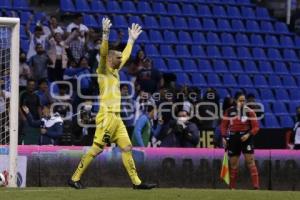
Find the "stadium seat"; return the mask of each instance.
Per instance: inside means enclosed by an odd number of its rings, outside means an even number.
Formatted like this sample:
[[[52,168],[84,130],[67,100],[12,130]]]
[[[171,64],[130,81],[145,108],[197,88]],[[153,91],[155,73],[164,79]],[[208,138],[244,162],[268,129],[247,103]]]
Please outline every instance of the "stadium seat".
[[[129,16],[128,22],[130,23],[128,24],[136,23],[142,26],[143,27],[144,26],[143,23],[142,19],[138,16],[131,16],[133,15]],[[139,39],[140,41],[140,38]]]
[[[175,73],[176,77],[176,83],[181,86],[184,85],[191,86],[192,84],[187,74],[185,73]]]
[[[293,76],[287,75],[286,76],[282,76],[282,78],[283,86],[287,88],[297,88],[297,84]]]
[[[240,20],[232,20],[231,25],[232,28],[234,32],[243,32],[245,31],[245,27],[242,21]]]
[[[75,5],[77,13],[78,12],[90,12],[91,10],[89,6],[89,5],[86,0],[75,0]]]
[[[227,15],[223,6],[216,6],[218,5],[214,6],[213,5],[212,12],[214,16],[215,17],[222,18],[227,16]]]
[[[152,59],[153,61],[153,66],[157,69],[162,72],[167,72],[168,70],[168,69],[165,62],[162,58],[156,58]]]
[[[236,87],[237,85],[236,81],[233,75],[231,74],[224,74],[222,80],[223,78],[223,85],[227,87]]]
[[[241,13],[243,18],[248,19],[255,19],[256,17],[252,7],[247,7],[243,6],[242,8],[241,6]]]
[[[205,79],[202,74],[198,73],[191,73],[192,85],[198,87],[202,87],[207,86],[206,80]]]
[[[9,0],[1,0],[0,3],[0,8],[3,9],[11,9],[12,7],[11,1]]]
[[[289,102],[290,100],[289,95],[286,89],[280,88],[275,90],[274,89],[275,94],[275,98],[278,100],[286,102]]]
[[[106,13],[107,11],[106,12],[106,7],[104,5],[102,1],[91,1],[91,11],[95,13]]]
[[[213,71],[210,61],[202,59],[198,60],[198,71],[204,73],[212,73]]]
[[[118,2],[114,0],[109,0],[111,1],[107,1],[107,11],[111,12],[112,13],[122,13],[122,11]]]
[[[178,61],[180,60],[174,59],[167,59],[167,65],[170,72],[182,72],[182,67],[180,62]]]
[[[269,60],[274,60],[272,61],[277,60],[282,60],[282,57],[278,49],[270,48],[268,49],[267,50],[267,55]]]
[[[199,19],[198,18],[194,18],[190,17],[188,19],[188,29],[193,30],[198,30],[202,29],[202,25]]]
[[[118,34],[117,30],[113,29],[110,31],[110,33],[109,40],[114,41],[116,41],[118,38]]]
[[[182,58],[190,58],[191,56],[191,55],[187,46],[185,45],[176,45],[175,52],[176,50],[176,56]]]
[[[113,22],[115,27],[122,28],[126,28],[128,27],[128,23],[126,18],[122,15],[114,15],[113,18]]]
[[[237,54],[239,59],[252,59],[252,57],[248,48],[244,47],[238,47],[237,50]]]
[[[300,93],[298,88],[293,88],[295,89],[290,89],[288,90],[290,95],[291,100],[294,101],[298,101],[299,103],[299,107],[300,105]]]
[[[251,5],[251,4],[250,0],[236,0],[236,3],[239,5]]]
[[[72,0],[66,0],[62,1],[62,0],[60,2],[60,8],[62,12],[73,12],[77,11],[75,9],[75,7],[73,3]]]
[[[254,86],[257,88],[268,88],[268,84],[264,76],[262,75],[257,75],[253,77]]]
[[[271,89],[261,88],[259,90],[260,95],[262,100],[268,102],[274,102],[275,100],[273,93]]]
[[[242,87],[246,88],[247,87],[251,87],[249,88],[253,87],[253,84],[249,76],[245,74],[240,74],[242,75],[238,75],[237,80],[239,81],[237,81],[239,86]]]
[[[270,74],[274,73],[271,63],[267,61],[259,61],[258,64],[258,69],[260,73],[269,74]]]
[[[298,47],[300,46],[300,37],[296,35],[294,38],[295,45]]]
[[[253,20],[247,20],[246,22],[246,26],[247,32],[251,32],[256,33],[262,32],[260,30],[260,28],[258,24],[257,21]]]
[[[282,83],[280,77],[276,75],[269,75],[268,77],[268,81],[269,87],[274,88],[280,88],[282,87]]]
[[[243,61],[244,67],[245,72],[251,74],[255,74],[259,73],[256,65],[254,61],[249,61],[245,60],[247,61]]]
[[[194,60],[190,59],[183,59],[183,68],[185,72],[197,72],[198,70],[197,65]]]
[[[271,104],[268,102],[264,102],[263,100],[262,105],[263,103],[264,114],[268,115],[273,113],[272,109],[271,108]]]
[[[279,43],[276,37],[277,36],[270,35],[266,35],[265,38],[265,45],[269,47],[280,47]]]
[[[253,59],[258,60],[265,60],[267,59],[266,56],[264,49],[260,48],[253,48],[252,51]]]
[[[174,21],[175,28],[181,30],[188,29],[188,26],[185,18],[183,17],[176,17],[175,16]]]
[[[262,19],[266,20],[270,19],[269,13],[267,9],[262,7],[256,7],[256,12],[255,10],[256,18],[258,19]]]
[[[162,15],[167,13],[166,9],[163,3],[159,2],[153,2],[153,13],[157,14]],[[141,2],[140,0],[139,2]]]
[[[182,9],[182,12],[184,16],[197,16],[197,13],[194,6],[191,4],[185,4]]]
[[[274,33],[274,28],[271,22],[269,21],[262,21],[260,22],[261,32],[268,33]]]
[[[252,88],[248,88],[245,90],[246,94],[246,95],[251,94],[253,94],[254,95],[256,100],[259,101],[261,97],[260,96],[257,90],[258,89]]]
[[[137,5],[136,9],[137,7],[137,12],[141,14],[152,14],[152,10],[150,5],[148,1],[139,1],[138,0]]]
[[[32,15],[33,14],[29,11],[21,11],[20,13],[19,11],[19,15],[21,24],[27,24],[30,19]]]
[[[216,45],[220,44],[220,40],[217,34],[215,33],[208,32],[206,38],[207,40],[207,44],[211,44]]]
[[[212,15],[212,14],[208,6],[206,5],[198,4],[197,13],[198,11],[198,16],[201,17],[211,17]]]
[[[202,58],[206,58],[207,56],[205,52],[202,47],[203,46],[196,45],[192,45],[191,52],[192,57],[199,58],[199,57]]]
[[[233,73],[239,74],[244,73],[244,71],[242,67],[240,62],[236,60],[229,60],[228,63],[228,67],[230,72]]]
[[[300,76],[295,76],[295,77],[298,87],[300,87]]]
[[[292,102],[288,102],[288,110],[290,114],[294,115],[296,112],[297,107],[299,107],[300,105],[300,101],[290,101]]]
[[[149,33],[149,37],[151,42],[154,43],[164,43],[164,40],[163,39],[160,31],[152,30],[150,30]]]
[[[288,34],[289,32],[289,31],[286,24],[282,22],[275,22],[275,30],[277,33],[284,34]]]
[[[264,47],[265,45],[262,37],[260,36],[262,35],[252,34],[250,37],[251,45],[255,47]]]
[[[13,3],[13,8],[19,10],[19,9],[22,10],[28,10],[30,9],[29,5],[28,0],[14,0]],[[0,0],[2,1],[4,0]]]
[[[215,72],[220,73],[227,73],[228,71],[228,69],[224,61],[222,60],[213,60],[213,68]]]
[[[157,48],[152,44],[149,44],[145,46],[145,52],[147,56],[152,57],[158,57],[159,55]]]
[[[289,66],[290,70],[290,73],[294,75],[300,75],[300,63],[296,63],[292,62],[291,64],[290,62],[290,68]]]
[[[122,1],[121,8],[122,8],[122,12],[128,14],[126,13],[134,14],[132,13],[137,13],[136,7],[135,6],[133,2],[131,1],[125,0],[127,1]]]
[[[159,26],[157,21],[155,17],[151,16],[149,16],[145,18],[144,21],[145,28],[152,29],[157,29],[161,26]]]
[[[165,43],[176,44],[178,43],[178,40],[176,35],[175,32],[170,31],[166,30],[166,32],[165,30],[163,34],[164,36],[164,41]]]
[[[279,119],[281,128],[293,128],[294,126],[294,120],[289,116],[280,116]]]
[[[161,30],[162,29],[174,29],[174,25],[172,19],[169,17],[160,17],[159,22]]]
[[[207,74],[207,83],[208,87],[217,87],[222,86],[221,80],[220,79],[218,75],[216,74]]]
[[[233,6],[228,6],[227,9],[227,16],[230,18],[234,18],[239,19],[241,18],[241,14],[238,8],[239,7]]]
[[[119,71],[119,76],[121,81],[129,81],[129,79],[125,72],[122,70]]]
[[[99,26],[99,25],[93,16],[94,15],[83,15],[83,22],[86,26],[96,28],[100,27]]]
[[[226,88],[217,88],[216,91],[217,89],[217,94],[219,94],[220,99],[225,99],[225,98],[230,96],[230,94]]]
[[[222,55],[224,58],[231,59],[235,59],[236,57],[236,55],[233,48],[232,47],[224,46],[226,47],[222,47]]]
[[[31,42],[27,39],[21,39],[20,44],[21,49],[25,52],[28,52],[29,48],[29,43]]]
[[[283,62],[274,62],[273,67],[274,65],[274,70],[276,74],[285,75],[289,74],[289,72],[285,63]]]
[[[168,45],[160,45],[160,53],[162,57],[175,57],[174,50],[173,52],[172,46]]]
[[[295,50],[291,49],[284,49],[283,52],[283,58],[284,60],[293,61],[299,61],[299,59],[297,55],[296,54]]]
[[[182,13],[180,8],[178,4],[176,3],[168,3],[167,6],[167,10],[168,14],[174,16],[174,15],[176,16],[180,16],[181,14]]]
[[[273,108],[274,114],[279,115],[284,115],[288,112],[287,111],[285,104],[282,102],[278,101],[273,103]]]
[[[228,31],[228,32],[232,31],[232,29],[228,20],[224,19],[218,19],[217,22],[217,26],[219,31],[226,31],[224,32]]]
[[[221,36],[221,43],[224,45],[236,45],[236,43],[232,34],[228,33],[222,33]]]
[[[264,117],[264,126],[267,128],[278,128],[280,127],[276,117],[274,115],[270,114],[266,115]]]
[[[211,58],[220,58],[221,56],[219,49],[217,46],[208,46],[207,49],[207,56]]]
[[[235,35],[235,41],[238,43],[236,43],[237,45],[248,46],[249,44],[249,40],[246,34],[238,33]]]
[[[204,18],[203,21],[203,30],[210,31],[215,31],[217,30],[216,25],[213,19]]]
[[[178,38],[180,38],[180,39],[179,43],[186,44],[193,44],[192,38],[191,37],[189,33],[190,32],[183,31],[179,31],[178,34]]]
[[[207,42],[205,37],[203,33],[199,32],[193,32],[192,35],[193,43],[196,44],[207,44]]]
[[[291,37],[290,36],[286,36],[282,35],[280,37],[280,45],[283,47],[290,48],[294,48],[295,46],[293,41]]]

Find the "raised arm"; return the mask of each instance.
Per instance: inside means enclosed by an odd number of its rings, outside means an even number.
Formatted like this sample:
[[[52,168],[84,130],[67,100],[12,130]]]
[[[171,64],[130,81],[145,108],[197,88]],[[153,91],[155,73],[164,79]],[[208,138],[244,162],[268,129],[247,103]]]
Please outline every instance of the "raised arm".
[[[102,21],[102,41],[100,49],[100,61],[99,65],[97,69],[97,73],[101,73],[101,72],[105,71],[106,64],[106,60],[108,53],[108,44],[110,28],[112,25],[110,19],[106,18],[103,18]]]
[[[120,68],[124,66],[124,65],[128,59],[130,57],[133,45],[136,40],[142,32],[142,27],[138,24],[133,23],[131,27],[132,28],[128,27],[128,34],[129,36],[127,44],[125,48],[122,53],[122,61],[120,67]]]

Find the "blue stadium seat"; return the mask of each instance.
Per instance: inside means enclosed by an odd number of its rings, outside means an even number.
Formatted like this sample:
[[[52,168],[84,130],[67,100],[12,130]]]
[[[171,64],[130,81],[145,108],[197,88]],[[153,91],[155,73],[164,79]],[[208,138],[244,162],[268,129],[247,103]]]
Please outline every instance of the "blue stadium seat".
[[[292,61],[299,61],[298,57],[295,51],[296,50],[290,49],[284,49],[283,52],[283,57],[285,60]]]
[[[110,31],[110,35],[109,40],[114,41],[116,41],[118,38],[118,34],[117,30],[113,29]]]
[[[269,87],[274,88],[280,88],[282,87],[282,83],[280,77],[276,75],[269,75],[268,78]]]
[[[280,47],[279,43],[276,37],[277,36],[271,35],[266,35],[265,40],[265,45],[269,47]]]
[[[112,20],[114,24],[115,27],[120,28],[126,28],[128,27],[128,23],[127,20],[124,15],[114,15]]]
[[[219,19],[218,18],[217,23],[218,30],[222,31],[226,31],[224,32],[228,31],[228,32],[232,31],[232,29],[228,20],[224,19]]]
[[[60,3],[60,8],[62,12],[73,12],[77,11],[75,9],[75,7],[73,3],[72,0],[63,0],[63,1],[61,0]]]
[[[153,66],[157,69],[162,72],[167,72],[168,70],[168,69],[165,62],[162,58],[156,58],[151,60],[153,60]]]
[[[227,90],[226,88],[218,88],[216,89],[218,94],[219,94],[220,98],[221,99],[225,99],[225,98],[230,96],[230,94]]]
[[[192,85],[195,86],[200,87],[207,86],[206,80],[205,79],[202,74],[198,73],[191,73]]]
[[[231,47],[226,46],[222,47],[222,54],[224,58],[231,59],[235,59],[236,57],[236,55],[233,48]]]
[[[119,76],[121,81],[128,81],[129,79],[125,72],[122,70],[119,71]]]
[[[99,28],[99,25],[95,18],[94,19],[93,15],[84,15],[83,18],[83,22],[86,26],[95,28]]]
[[[153,2],[153,13],[161,15],[166,14],[167,14],[167,12],[165,7],[163,3],[159,2]]]
[[[30,19],[30,18],[32,15],[33,14],[29,11],[23,11],[19,12],[19,15],[21,24],[27,24]]]
[[[270,114],[266,115],[264,117],[264,127],[269,128],[279,128],[280,126],[277,119],[274,115]]]
[[[260,22],[261,32],[268,33],[274,33],[274,28],[271,22],[269,21],[262,21]]]
[[[213,70],[211,64],[208,60],[201,59],[199,60],[198,61],[198,71],[201,72],[208,73],[213,72]]]
[[[191,37],[189,33],[190,32],[183,31],[179,31],[178,34],[178,38],[180,38],[180,41],[178,42],[185,44],[192,44],[193,42]]]
[[[293,41],[291,37],[282,35],[280,37],[280,45],[283,47],[290,48],[294,48],[295,46]]]
[[[279,115],[283,115],[287,113],[288,112],[286,107],[284,103],[279,101],[273,103],[273,108],[274,114]]]
[[[248,19],[255,19],[256,17],[252,7],[246,7],[245,6],[241,7],[241,9],[242,17]]]
[[[272,64],[270,62],[266,61],[259,61],[258,64],[258,69],[260,73],[267,74],[273,74],[274,72],[272,66]]]
[[[182,30],[184,29],[188,29],[188,26],[185,18],[183,17],[175,17],[174,20],[174,24],[176,29]]]
[[[164,43],[164,39],[163,39],[160,31],[152,30],[150,30],[149,33],[149,37],[151,42],[154,43]]]
[[[193,30],[197,30],[202,29],[202,25],[199,19],[198,18],[194,18],[190,17],[188,19],[188,29]]]
[[[299,76],[295,76],[295,77],[298,87],[300,87],[300,76],[298,75]]]
[[[290,95],[291,100],[297,102],[298,106],[300,106],[300,93],[298,88],[292,88],[288,90]],[[295,110],[292,111],[295,112]],[[289,103],[291,103],[290,101]]]
[[[150,4],[146,1],[138,1],[137,6],[137,12],[141,14],[152,14],[152,10]]]
[[[262,75],[257,75],[253,77],[254,86],[257,88],[268,88],[268,84],[264,76]]]
[[[158,29],[159,27],[158,23],[155,17],[151,16],[149,16],[145,18],[144,21],[145,28],[152,29]]]
[[[214,16],[219,18],[220,17],[226,17],[227,15],[223,6],[213,6],[212,12]]]
[[[257,90],[258,89],[252,88],[248,88],[245,90],[246,94],[246,95],[251,94],[253,94],[255,97],[257,101],[259,101],[261,97],[260,96]]]
[[[293,128],[294,126],[294,120],[289,116],[280,116],[279,119],[281,128]]]
[[[261,32],[260,28],[257,22],[258,21],[252,20],[247,20],[246,23],[246,28],[248,32],[253,32],[258,33],[256,32]]]
[[[266,60],[266,55],[264,49],[260,48],[253,48],[252,51],[253,58],[257,60]]]
[[[288,110],[290,114],[294,115],[296,112],[297,107],[299,107],[300,105],[300,101],[290,101],[292,102],[288,102]]]
[[[237,33],[235,37],[235,42],[236,40],[237,45],[248,46],[249,44],[249,40],[246,34]]]
[[[176,82],[177,84],[183,86],[181,85],[185,85],[189,86],[192,85],[191,81],[189,79],[188,75],[185,73],[175,73],[176,77]]]
[[[28,0],[14,0],[13,3],[13,8],[15,9],[28,10],[30,9],[29,5]]]
[[[20,34],[21,40],[25,40],[29,38],[28,37],[25,31],[25,25],[20,25]]]
[[[135,44],[132,49],[132,51],[131,56],[136,57],[136,55],[138,52],[138,51],[142,49],[140,45],[139,44]],[[143,33],[138,37],[141,37],[141,35],[145,35],[145,33]]]
[[[256,16],[256,18],[260,19],[264,19],[266,20],[270,19],[270,17],[269,13],[267,9],[262,7],[256,7],[256,12],[255,10]]]
[[[174,25],[172,19],[169,17],[160,17],[159,21],[160,27],[160,28],[165,29],[174,29]]]
[[[251,45],[257,47],[264,47],[265,45],[262,37],[260,36],[262,35],[252,34],[250,37]]]
[[[86,0],[75,0],[75,5],[77,13],[78,12],[90,12],[91,10],[89,6],[89,5]]]
[[[213,68],[215,72],[220,73],[227,73],[228,71],[228,69],[224,61],[222,60],[213,60]]]
[[[193,32],[192,35],[193,43],[196,44],[207,44],[206,38],[205,37],[203,33],[201,32]]]
[[[238,7],[234,6],[228,6],[227,9],[227,16],[231,18],[235,18],[239,19],[241,18],[241,14]]]
[[[207,49],[207,56],[211,58],[220,58],[221,56],[220,52],[218,48],[219,47],[213,46],[208,46]]]
[[[178,4],[176,3],[168,3],[167,6],[167,10],[168,14],[174,16],[174,15],[176,16],[180,16],[182,13],[180,8]]]
[[[122,8],[122,12],[124,13],[128,13],[132,14],[133,13],[137,13],[136,7],[135,6],[133,2],[132,1],[128,1],[128,0],[126,1],[122,1],[121,8]]]
[[[240,74],[242,75],[238,75],[237,80],[239,81],[237,81],[239,86],[244,88],[248,87],[252,88],[250,87],[253,87],[253,84],[249,76],[245,74]]]
[[[107,11],[106,12],[106,7],[104,5],[102,1],[91,1],[91,11],[95,13],[106,13]]]
[[[299,47],[300,45],[300,37],[296,35],[294,38],[295,45]]]
[[[240,62],[236,60],[229,60],[228,63],[228,67],[230,72],[233,73],[239,74],[244,73],[244,71],[242,67]]]
[[[1,0],[0,3],[0,8],[3,9],[11,9],[12,7],[11,1],[9,0]]]
[[[221,80],[220,79],[218,75],[216,74],[207,74],[207,83],[208,87],[217,87],[222,86]]]
[[[274,102],[275,100],[274,95],[271,89],[261,88],[259,90],[260,95],[262,100],[268,102]]]
[[[164,42],[167,43],[175,44],[178,43],[178,40],[176,35],[175,32],[166,30],[166,32],[165,30],[163,34],[164,36]]]
[[[300,75],[300,63],[296,63],[292,62],[291,64],[290,62],[290,68],[289,66],[290,70],[290,73],[294,75]]]
[[[248,60],[247,62],[247,60],[243,62],[244,64],[244,68],[245,72],[251,74],[255,74],[259,73],[256,65],[254,61],[250,61]]]
[[[183,8],[182,12],[184,16],[197,16],[197,13],[194,6],[191,4],[185,4],[183,7]]]
[[[238,87],[234,88],[236,87],[232,87],[232,88],[227,89],[229,90],[232,97],[234,97],[237,92],[241,92],[244,90]]]
[[[208,32],[206,38],[207,40],[207,44],[212,44],[216,45],[220,44],[220,40],[217,34],[216,33]]]
[[[282,78],[283,86],[287,88],[297,88],[297,84],[294,78],[292,77],[294,76],[287,75],[286,76],[282,76]],[[300,92],[299,93],[300,95]]]
[[[182,72],[182,67],[180,62],[178,61],[180,60],[174,59],[167,59],[167,64],[169,71],[174,72]]]
[[[156,45],[150,44],[149,44],[145,46],[145,52],[147,56],[152,57],[158,57],[159,55],[159,53],[156,47],[154,46]]]
[[[221,36],[221,43],[224,45],[236,45],[236,43],[232,34],[228,33],[222,33]]]
[[[197,65],[194,60],[190,59],[183,59],[183,68],[185,72],[197,72],[198,70]]]
[[[274,70],[276,74],[285,75],[289,74],[289,72],[285,63],[283,62],[274,62]]]
[[[131,16],[133,15],[129,16],[129,17],[128,21],[130,26],[132,23],[136,23],[142,26],[143,27],[144,26],[143,23],[142,19],[138,16]],[[139,39],[140,41],[140,38]]]
[[[251,4],[250,0],[236,0],[236,3],[239,5],[251,5]]]
[[[271,108],[271,104],[268,102],[263,102],[265,101],[262,102],[264,110],[264,114],[268,115],[273,113],[272,109]]]
[[[208,6],[206,5],[198,4],[198,9],[197,7],[198,16],[201,17],[209,17],[213,16]]]
[[[240,20],[232,20],[231,25],[232,28],[234,32],[243,32],[245,31],[245,27],[242,21]]]
[[[274,89],[276,99],[281,101],[288,102],[290,101],[290,98],[288,93],[286,89],[280,88],[275,90]]]
[[[223,78],[223,85],[227,87],[236,87],[237,85],[236,81],[233,75],[231,74],[224,74],[222,80]]]
[[[207,56],[205,52],[202,47],[203,46],[196,45],[192,45],[191,52],[192,56],[196,58],[206,58]]]
[[[160,53],[162,57],[175,57],[174,50],[173,51],[172,46],[168,45],[160,45]]]
[[[216,25],[213,19],[209,19],[205,18],[203,20],[203,30],[211,31],[215,31],[217,30]]]
[[[282,22],[275,22],[275,31],[278,33],[284,34],[288,34],[289,32],[289,31],[286,24]]]
[[[111,1],[107,1],[107,11],[111,12],[112,13],[122,13],[122,11],[118,2],[114,0],[109,0]]]
[[[282,57],[278,49],[269,48],[268,50],[267,48],[267,55],[269,59],[270,60],[282,60]]]
[[[21,39],[20,44],[21,49],[25,52],[28,52],[29,48],[30,41],[27,39]]]
[[[244,47],[238,47],[237,50],[237,54],[239,59],[252,59],[252,57],[248,48]]]
[[[176,50],[176,55],[177,57],[186,58],[190,58],[191,56],[191,55],[187,46],[185,45],[176,45],[175,52]]]

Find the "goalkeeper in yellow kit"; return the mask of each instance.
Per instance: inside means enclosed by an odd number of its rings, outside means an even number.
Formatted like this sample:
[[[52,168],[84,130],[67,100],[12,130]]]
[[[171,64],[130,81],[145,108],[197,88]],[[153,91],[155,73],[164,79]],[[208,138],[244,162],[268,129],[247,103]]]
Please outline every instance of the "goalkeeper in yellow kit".
[[[89,150],[82,158],[76,170],[68,183],[72,187],[79,189],[83,189],[84,187],[80,181],[81,176],[94,158],[103,151],[103,149],[107,143],[114,142],[119,146],[122,152],[122,160],[133,184],[133,189],[151,189],[157,186],[154,184],[147,184],[142,182],[139,178],[137,173],[132,155],[132,146],[125,126],[120,116],[120,108],[121,100],[119,75],[118,72],[128,59],[131,53],[132,48],[135,41],[142,32],[141,27],[137,24],[132,24],[132,27],[128,29],[129,36],[127,44],[123,52],[116,50],[110,50],[108,43],[110,28],[112,24],[108,18],[104,18],[102,21],[102,27],[103,31],[102,36],[102,42],[100,52],[100,63],[97,69],[98,78],[98,82],[100,90],[100,109],[96,118],[96,131],[92,147]]]

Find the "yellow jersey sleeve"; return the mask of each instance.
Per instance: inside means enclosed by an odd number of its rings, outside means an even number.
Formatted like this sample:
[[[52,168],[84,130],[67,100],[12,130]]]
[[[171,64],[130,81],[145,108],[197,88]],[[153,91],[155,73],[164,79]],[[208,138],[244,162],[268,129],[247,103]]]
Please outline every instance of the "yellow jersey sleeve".
[[[108,55],[108,41],[106,40],[102,40],[101,46],[100,49],[100,62],[98,67],[96,71],[98,75],[99,74],[104,73],[106,70],[106,59]]]
[[[129,58],[131,54],[133,46],[133,44],[129,43],[128,42],[125,48],[122,53],[122,61],[120,65],[120,69],[122,68]]]

